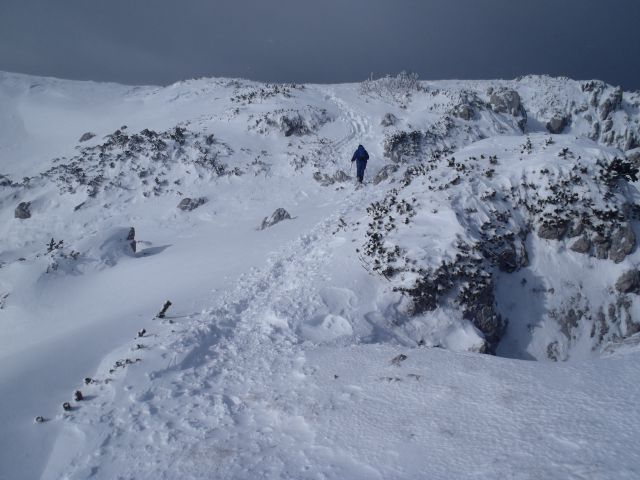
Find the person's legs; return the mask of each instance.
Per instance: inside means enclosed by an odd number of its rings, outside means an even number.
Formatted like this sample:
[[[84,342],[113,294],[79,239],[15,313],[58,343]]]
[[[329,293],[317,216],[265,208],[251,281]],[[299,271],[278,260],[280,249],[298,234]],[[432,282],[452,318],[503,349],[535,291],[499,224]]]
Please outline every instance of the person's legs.
[[[357,174],[358,180],[361,184],[363,181],[364,173],[366,165],[366,161],[360,160],[356,160],[357,166]]]

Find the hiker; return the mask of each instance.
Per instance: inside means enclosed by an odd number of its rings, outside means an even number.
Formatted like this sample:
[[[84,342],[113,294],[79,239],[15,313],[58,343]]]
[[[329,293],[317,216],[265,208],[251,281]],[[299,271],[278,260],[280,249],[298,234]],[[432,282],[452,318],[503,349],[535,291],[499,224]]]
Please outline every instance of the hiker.
[[[363,146],[359,145],[357,149],[354,153],[351,162],[356,161],[357,174],[357,178],[359,183],[363,183],[364,172],[366,167],[369,156],[367,152]]]

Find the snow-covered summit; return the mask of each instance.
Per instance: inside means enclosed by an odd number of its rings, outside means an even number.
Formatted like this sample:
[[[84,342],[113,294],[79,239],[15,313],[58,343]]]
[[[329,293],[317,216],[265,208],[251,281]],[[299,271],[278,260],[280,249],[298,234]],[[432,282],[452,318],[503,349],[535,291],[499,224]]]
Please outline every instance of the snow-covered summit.
[[[420,81],[409,74],[346,85],[273,85],[235,79],[197,79],[162,87],[132,87],[0,73],[0,324],[2,393],[7,430],[15,441],[2,445],[0,459],[21,458],[14,468],[0,467],[0,477],[37,476],[45,467],[45,478],[139,477],[160,472],[168,478],[206,478],[210,470],[225,478],[403,477],[415,477],[424,466],[419,451],[441,445],[436,439],[463,426],[459,417],[450,427],[422,423],[409,433],[414,450],[398,455],[405,462],[369,458],[354,438],[358,426],[345,421],[360,408],[378,417],[395,401],[408,403],[390,417],[396,428],[403,415],[417,415],[420,396],[434,395],[429,386],[440,381],[424,370],[428,361],[454,376],[472,357],[484,366],[462,401],[500,386],[491,372],[518,371],[514,396],[533,394],[526,383],[539,376],[561,383],[569,371],[547,365],[525,368],[521,362],[480,357],[480,352],[519,359],[579,361],[588,382],[573,387],[577,396],[588,394],[606,372],[621,395],[612,408],[621,408],[636,393],[622,388],[640,340],[640,279],[637,244],[640,95],[599,82],[531,75],[511,81]],[[356,190],[349,160],[359,143],[371,154],[364,188]],[[582,448],[570,423],[541,419],[556,438],[564,427],[576,460]],[[434,478],[468,477],[474,463],[455,464],[444,459]],[[604,413],[605,430],[591,429],[586,436],[612,439],[626,429]],[[367,367],[360,379],[335,361],[386,363],[393,357],[390,368]],[[515,472],[521,460],[512,456],[501,465],[485,466],[487,474]],[[78,387],[86,397],[61,414],[58,407]],[[471,431],[500,415],[481,409]],[[528,438],[554,459],[553,442]],[[629,458],[617,470],[621,477],[640,467]],[[549,408],[565,412],[566,406],[549,391]],[[153,316],[168,298],[173,305],[163,320]],[[216,466],[202,464],[207,448],[216,452]],[[548,471],[559,479],[574,467],[559,466]],[[362,426],[366,435],[376,435],[376,421]],[[491,405],[505,410],[511,400],[500,397]],[[597,412],[585,405],[581,414],[590,418]],[[58,440],[47,465],[47,453],[54,438]],[[51,421],[33,426],[36,414]],[[391,403],[365,401],[373,394]],[[451,393],[466,383],[448,382]],[[505,434],[517,438],[517,424]],[[25,444],[41,445],[25,454]],[[404,433],[393,440],[399,450]],[[471,454],[477,443],[464,443]],[[342,422],[334,432],[328,422]]]

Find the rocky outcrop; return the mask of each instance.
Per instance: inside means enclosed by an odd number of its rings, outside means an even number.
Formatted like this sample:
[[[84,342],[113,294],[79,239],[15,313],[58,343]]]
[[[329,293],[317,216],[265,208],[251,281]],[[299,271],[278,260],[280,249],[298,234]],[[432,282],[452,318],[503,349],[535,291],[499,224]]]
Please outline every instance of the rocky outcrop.
[[[31,206],[31,202],[21,202],[16,208],[14,214],[15,218],[22,219],[27,219],[31,217],[31,212],[30,208]]]
[[[471,105],[465,104],[461,104],[456,106],[453,110],[453,115],[466,121],[472,120],[475,116],[475,111]]]
[[[617,87],[600,105],[600,117],[602,121],[608,118],[612,112],[620,109],[622,105],[623,95],[623,91],[621,87]]]
[[[518,123],[518,125],[523,132],[526,125],[527,117],[525,109],[521,102],[521,98],[517,91],[505,88],[500,89],[494,90],[493,89],[489,91],[489,102],[493,111],[497,113],[507,113],[516,117],[521,117],[521,119]]]
[[[276,224],[284,220],[293,219],[290,215],[286,210],[282,208],[277,208],[271,216],[265,217],[259,229],[263,230]]]
[[[588,254],[591,249],[591,242],[587,236],[583,235],[570,246],[570,249],[575,252],[583,254]]]
[[[631,293],[640,294],[640,271],[636,269],[625,272],[617,281],[615,285],[617,290],[621,293]]]
[[[564,237],[568,230],[568,225],[566,221],[560,220],[552,221],[545,222],[539,227],[538,232],[538,236],[541,238],[551,240],[560,240]]]
[[[636,148],[625,152],[626,159],[629,162],[636,168],[640,168],[640,148]]]
[[[610,248],[608,253],[609,259],[613,260],[616,263],[620,263],[634,250],[636,242],[636,237],[634,232],[630,225],[628,224],[618,228],[612,233],[610,241]]]
[[[202,197],[192,198],[186,197],[181,200],[177,206],[177,208],[183,211],[191,211],[206,203],[208,201],[206,197]]]
[[[553,134],[558,134],[562,133],[569,123],[569,117],[562,115],[555,115],[546,123],[546,127],[549,132]]]
[[[315,180],[323,186],[329,186],[335,183],[342,183],[351,180],[351,178],[345,171],[339,170],[333,175],[329,175],[325,173],[318,171],[314,172],[313,176],[314,180]]]

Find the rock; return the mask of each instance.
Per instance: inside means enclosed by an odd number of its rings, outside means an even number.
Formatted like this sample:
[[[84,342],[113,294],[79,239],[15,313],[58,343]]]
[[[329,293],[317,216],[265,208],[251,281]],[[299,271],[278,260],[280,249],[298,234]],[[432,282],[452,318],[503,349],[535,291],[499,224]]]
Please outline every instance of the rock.
[[[326,174],[324,174],[318,171],[316,171],[313,175],[314,180],[315,180],[323,186],[327,186],[331,185],[335,182],[334,178],[333,178]]]
[[[493,90],[490,96],[489,102],[494,112],[499,113],[507,113],[517,117],[522,117],[522,120],[517,123],[520,128],[523,132],[526,125],[526,112],[521,102],[521,98],[517,91],[509,89],[500,89],[498,90]]]
[[[204,197],[193,198],[186,197],[180,201],[180,202],[177,206],[178,209],[185,211],[191,211],[206,203],[208,200]]]
[[[16,208],[14,213],[15,217],[15,218],[22,219],[27,219],[31,217],[31,209],[30,211],[31,202],[21,202]]]
[[[80,137],[79,142],[81,143],[89,140],[95,137],[96,136],[95,133],[91,132],[86,132]]]
[[[519,265],[518,258],[514,249],[510,248],[504,250],[497,255],[497,261],[498,267],[500,271],[508,273],[512,273],[519,269]]]
[[[345,182],[350,180],[350,177],[344,171],[340,170],[339,170],[334,174],[333,179],[336,182]]]
[[[282,208],[277,208],[274,212],[270,217],[265,217],[261,225],[260,230],[264,230],[264,229],[272,226],[284,220],[292,218],[286,210]]]
[[[134,254],[136,253],[137,247],[137,243],[135,239],[135,228],[131,226],[126,239],[126,240],[130,242],[130,246]]]
[[[390,164],[385,166],[374,176],[373,180],[373,184],[376,185],[383,181],[387,179],[394,173],[398,170],[398,166],[394,164]]]
[[[609,254],[609,250],[611,245],[610,241],[608,238],[598,234],[593,237],[593,242],[595,245],[595,254],[596,258],[601,259],[607,259]]]
[[[556,221],[558,222],[550,223],[546,222],[541,225],[538,230],[538,236],[543,239],[558,240],[562,239],[565,235],[567,231],[568,226],[566,222],[560,221]]]
[[[617,87],[600,105],[600,116],[601,120],[607,119],[611,113],[615,111],[620,109],[622,105],[623,96],[623,92],[621,87]]]
[[[549,132],[553,134],[559,134],[563,132],[563,131],[569,123],[569,119],[566,116],[556,115],[549,120],[546,124],[546,127]]]
[[[582,234],[584,231],[584,225],[581,220],[576,221],[572,222],[568,228],[567,235],[569,238],[573,238],[578,236]]]
[[[591,247],[591,243],[589,239],[586,235],[583,235],[570,246],[571,250],[578,253],[585,254],[589,253]]]
[[[638,148],[625,152],[626,159],[636,168],[640,168],[640,148]]]
[[[636,269],[625,272],[623,275],[622,274],[616,282],[615,286],[618,291],[622,293],[640,293],[640,271]]]
[[[609,251],[609,258],[616,263],[622,262],[628,254],[629,255],[635,247],[636,237],[634,232],[630,225],[627,224],[615,230],[611,236],[611,243]]]
[[[74,393],[74,400],[77,402],[81,401],[85,398],[80,390],[76,390]]]
[[[464,120],[468,121],[474,118],[475,114],[474,109],[470,105],[466,104],[460,104],[455,107],[453,111],[453,115]]]
[[[381,126],[386,127],[396,125],[398,118],[394,115],[391,113],[386,113],[381,121]]]

